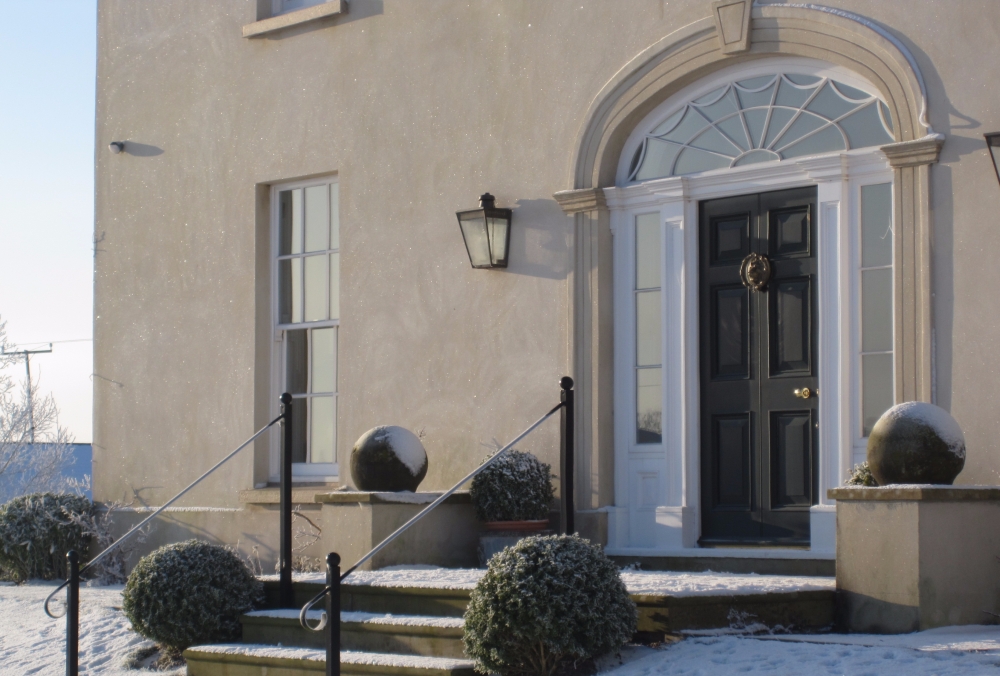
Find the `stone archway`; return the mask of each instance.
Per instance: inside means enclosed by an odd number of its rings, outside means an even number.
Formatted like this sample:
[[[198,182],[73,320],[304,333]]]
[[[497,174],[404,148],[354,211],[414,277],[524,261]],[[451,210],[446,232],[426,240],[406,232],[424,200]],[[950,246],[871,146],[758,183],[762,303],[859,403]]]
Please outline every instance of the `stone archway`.
[[[578,494],[596,496],[596,504],[579,506],[585,511],[615,504],[612,416],[614,410],[611,231],[603,188],[614,187],[620,155],[630,133],[649,112],[680,89],[724,67],[764,57],[791,56],[811,58],[849,68],[878,88],[895,121],[896,143],[881,147],[894,171],[894,270],[895,388],[897,401],[933,401],[930,243],[931,239],[929,166],[937,160],[944,138],[927,124],[925,88],[917,64],[904,45],[882,27],[862,17],[837,9],[809,4],[762,5],[746,12],[748,0],[721,0],[712,4],[712,15],[671,33],[633,58],[598,93],[584,117],[567,174],[572,188],[553,195],[566,214],[575,217],[574,257],[570,324],[572,333],[571,368],[577,383],[577,397],[584,414],[578,417]],[[600,537],[607,526],[594,510],[592,520],[581,514],[581,531]],[[739,10],[736,17],[718,13],[734,6]],[[612,508],[608,518],[618,518]]]

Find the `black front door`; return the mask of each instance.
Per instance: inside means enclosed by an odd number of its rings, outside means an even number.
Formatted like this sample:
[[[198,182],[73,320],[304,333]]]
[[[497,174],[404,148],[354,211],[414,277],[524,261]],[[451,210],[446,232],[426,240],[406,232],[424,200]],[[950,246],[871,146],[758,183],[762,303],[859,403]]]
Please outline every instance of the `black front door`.
[[[816,188],[810,187],[707,201],[700,204],[700,321],[702,544],[807,544],[809,540],[809,508],[815,502],[816,480],[817,401],[816,280]]]

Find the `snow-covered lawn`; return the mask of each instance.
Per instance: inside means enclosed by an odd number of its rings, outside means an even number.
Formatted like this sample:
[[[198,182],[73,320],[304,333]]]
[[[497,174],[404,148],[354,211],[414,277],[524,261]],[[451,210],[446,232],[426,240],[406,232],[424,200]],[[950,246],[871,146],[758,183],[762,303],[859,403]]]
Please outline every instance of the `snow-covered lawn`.
[[[970,626],[966,627],[949,627],[901,636],[845,635],[724,636],[692,636],[661,650],[634,650],[625,658],[626,663],[616,668],[605,668],[602,676],[738,676],[758,674],[779,676],[995,676],[1000,666],[1000,626]]]
[[[624,651],[624,665],[613,659],[602,660],[603,676],[719,676],[751,674],[786,675],[913,676],[949,676],[996,675],[1000,666],[1000,626],[948,627],[904,636],[838,635],[781,635],[775,636],[695,635],[662,649],[632,648]],[[53,588],[54,583],[31,583],[21,586],[0,585],[0,671],[1,675],[56,674],[64,671],[65,620],[50,620],[42,610],[42,601]],[[81,591],[81,673],[111,676],[140,676],[142,672],[125,670],[121,664],[127,653],[144,642],[132,632],[121,610],[121,586],[108,587],[84,587]],[[167,673],[184,674],[183,669]]]
[[[21,586],[0,584],[0,630],[0,674],[14,676],[33,674],[59,674],[65,671],[65,619],[54,620],[45,615],[41,604],[57,583],[31,582]],[[81,587],[80,618],[80,673],[112,676],[139,676],[142,672],[124,669],[122,663],[128,653],[135,648],[148,643],[134,633],[121,610],[123,586]],[[181,669],[159,674],[183,674],[185,670]]]

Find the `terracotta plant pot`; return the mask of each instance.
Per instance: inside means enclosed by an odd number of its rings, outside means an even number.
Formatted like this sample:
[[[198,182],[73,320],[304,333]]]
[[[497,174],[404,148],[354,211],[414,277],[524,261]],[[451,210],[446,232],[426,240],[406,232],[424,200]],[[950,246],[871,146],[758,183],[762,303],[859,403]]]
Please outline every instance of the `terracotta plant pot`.
[[[549,525],[549,519],[542,520],[503,521],[484,522],[486,530],[493,531],[541,531],[546,529]]]

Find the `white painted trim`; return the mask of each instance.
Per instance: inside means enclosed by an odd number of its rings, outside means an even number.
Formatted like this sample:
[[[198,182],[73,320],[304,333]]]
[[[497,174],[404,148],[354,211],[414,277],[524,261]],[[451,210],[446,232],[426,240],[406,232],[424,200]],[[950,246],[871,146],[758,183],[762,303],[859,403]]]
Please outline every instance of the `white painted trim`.
[[[609,520],[609,553],[622,555],[756,557],[779,558],[833,558],[836,519],[825,491],[840,484],[851,466],[856,415],[851,404],[856,401],[858,374],[854,346],[858,308],[855,284],[860,234],[856,204],[861,184],[891,182],[894,176],[883,153],[875,147],[841,153],[739,167],[604,189],[613,233],[615,347],[615,512]],[[815,536],[812,550],[697,548],[700,531],[700,466],[698,269],[698,204],[701,200],[811,185],[817,186],[818,220],[819,403],[821,427],[818,464],[819,502],[809,514]],[[634,268],[634,216],[658,210],[662,225],[664,443],[653,451],[639,452],[631,441],[634,430],[634,360],[635,338],[632,280]]]

